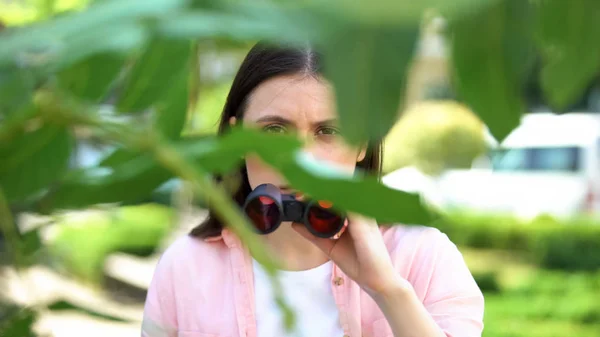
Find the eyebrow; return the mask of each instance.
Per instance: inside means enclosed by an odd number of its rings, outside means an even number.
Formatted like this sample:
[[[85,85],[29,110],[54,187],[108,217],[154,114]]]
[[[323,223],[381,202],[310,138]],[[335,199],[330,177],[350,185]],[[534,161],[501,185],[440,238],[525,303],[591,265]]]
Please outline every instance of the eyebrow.
[[[273,122],[280,123],[286,125],[294,125],[296,124],[292,121],[283,117],[276,115],[266,115],[256,120],[255,123],[266,123]],[[335,117],[331,119],[324,120],[313,123],[312,124],[313,126],[330,125],[335,125],[339,122],[338,121]]]

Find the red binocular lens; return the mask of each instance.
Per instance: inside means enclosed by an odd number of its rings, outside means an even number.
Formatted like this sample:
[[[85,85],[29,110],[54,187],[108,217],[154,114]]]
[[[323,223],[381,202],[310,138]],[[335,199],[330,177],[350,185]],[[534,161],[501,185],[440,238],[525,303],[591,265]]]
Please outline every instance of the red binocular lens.
[[[262,184],[252,191],[248,196],[243,206],[244,211],[253,223],[257,232],[261,234],[269,234],[276,230],[282,222],[294,222],[304,224],[310,232],[316,236],[324,238],[328,238],[332,237],[341,231],[344,225],[345,220],[345,216],[333,209],[332,204],[324,201],[309,201],[305,202],[297,200],[293,195],[284,194],[275,186],[271,184]]]

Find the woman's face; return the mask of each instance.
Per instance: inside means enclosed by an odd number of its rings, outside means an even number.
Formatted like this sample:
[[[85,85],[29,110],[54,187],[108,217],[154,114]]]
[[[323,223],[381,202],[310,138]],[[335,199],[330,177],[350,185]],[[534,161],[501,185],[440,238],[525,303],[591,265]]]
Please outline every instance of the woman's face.
[[[335,105],[334,93],[330,85],[325,80],[303,75],[289,75],[276,77],[262,83],[251,93],[243,119],[243,126],[258,128],[266,132],[292,134],[296,135],[305,143],[305,151],[309,152],[317,159],[329,162],[349,172],[353,172],[358,162],[364,159],[365,149],[351,147],[346,144],[339,133],[339,127]],[[248,155],[245,160],[250,185],[253,189],[262,183],[270,183],[277,186],[285,192],[291,192],[290,188],[284,178],[254,155]]]

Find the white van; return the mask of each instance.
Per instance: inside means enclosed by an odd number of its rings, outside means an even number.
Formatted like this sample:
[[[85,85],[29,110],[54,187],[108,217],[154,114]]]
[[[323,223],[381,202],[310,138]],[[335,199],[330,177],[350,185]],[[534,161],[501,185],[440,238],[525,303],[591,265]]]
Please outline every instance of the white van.
[[[444,208],[469,208],[482,211],[505,212],[528,218],[543,214],[548,214],[560,217],[568,217],[582,213],[600,213],[600,114],[574,113],[560,115],[549,113],[532,113],[524,116],[520,125],[500,144],[495,144],[487,157],[477,159],[472,170],[452,170],[444,173],[437,181],[437,192],[442,200]]]

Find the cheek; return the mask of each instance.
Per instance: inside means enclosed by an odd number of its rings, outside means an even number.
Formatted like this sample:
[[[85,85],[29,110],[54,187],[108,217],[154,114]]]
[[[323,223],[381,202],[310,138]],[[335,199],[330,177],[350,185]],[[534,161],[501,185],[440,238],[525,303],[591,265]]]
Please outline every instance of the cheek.
[[[270,183],[276,185],[280,185],[285,184],[285,180],[273,169],[262,161],[258,156],[252,155],[248,155],[245,160],[249,183],[252,189],[264,183]]]

